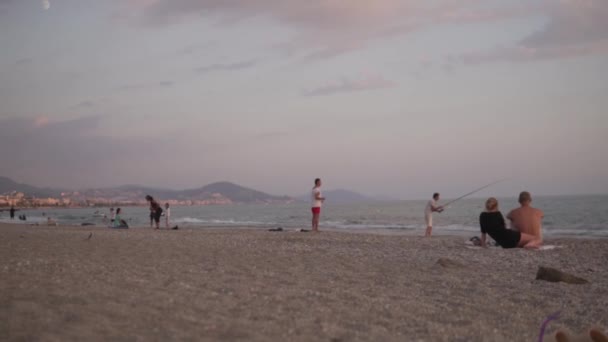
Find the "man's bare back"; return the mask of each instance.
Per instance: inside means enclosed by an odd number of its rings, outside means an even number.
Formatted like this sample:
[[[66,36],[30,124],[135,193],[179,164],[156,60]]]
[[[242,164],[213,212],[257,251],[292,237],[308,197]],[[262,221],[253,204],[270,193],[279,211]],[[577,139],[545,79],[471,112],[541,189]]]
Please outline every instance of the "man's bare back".
[[[520,196],[520,201],[521,207],[513,210],[506,216],[511,222],[512,228],[521,232],[535,236],[542,240],[542,218],[544,217],[544,213],[540,210],[530,206],[531,198],[528,192],[523,192]]]

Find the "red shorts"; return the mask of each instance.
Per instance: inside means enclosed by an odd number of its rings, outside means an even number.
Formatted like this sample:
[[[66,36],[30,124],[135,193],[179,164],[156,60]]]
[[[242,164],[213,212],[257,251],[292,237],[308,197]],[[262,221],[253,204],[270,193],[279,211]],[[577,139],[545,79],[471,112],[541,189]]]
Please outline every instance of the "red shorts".
[[[311,209],[313,214],[320,214],[321,208],[319,207],[312,207]]]

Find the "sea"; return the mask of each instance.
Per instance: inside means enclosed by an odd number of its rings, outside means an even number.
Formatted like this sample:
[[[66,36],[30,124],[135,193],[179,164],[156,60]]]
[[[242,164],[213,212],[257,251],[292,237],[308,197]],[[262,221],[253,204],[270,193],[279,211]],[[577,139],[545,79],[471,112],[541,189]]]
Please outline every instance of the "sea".
[[[201,228],[224,228],[228,229],[237,227],[298,229],[310,227],[311,214],[308,202],[287,204],[244,204],[209,206],[176,206],[171,208],[171,226]],[[400,233],[423,234],[425,226],[424,219],[424,210],[427,200],[415,200],[348,204],[333,204],[328,200],[322,210],[320,227],[335,230],[387,233]],[[590,195],[588,196],[565,196],[535,197],[532,205],[544,211],[543,230],[545,237],[571,237],[594,238],[608,237],[608,195]],[[6,222],[26,224],[46,224],[48,217],[62,225],[74,225],[91,224],[98,227],[104,227],[104,215],[110,216],[109,208],[53,208],[23,209],[15,215],[26,215],[27,221],[9,220],[7,211],[0,212],[0,222]],[[484,207],[485,198],[468,198],[453,203],[442,213],[434,213],[434,234],[467,234],[472,235],[479,234],[478,218]],[[149,227],[149,211],[147,207],[122,207],[122,218],[126,219],[131,227]],[[512,209],[518,206],[515,198],[499,198],[500,209],[505,216]],[[161,222],[164,227],[164,216]],[[449,199],[439,203],[447,203]]]

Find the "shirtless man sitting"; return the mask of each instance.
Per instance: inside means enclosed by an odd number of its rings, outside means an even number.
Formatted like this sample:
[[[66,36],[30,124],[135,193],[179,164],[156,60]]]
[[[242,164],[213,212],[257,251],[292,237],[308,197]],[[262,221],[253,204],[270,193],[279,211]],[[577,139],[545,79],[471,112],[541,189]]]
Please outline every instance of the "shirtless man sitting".
[[[532,199],[530,193],[526,191],[520,193],[519,198],[520,208],[514,209],[506,216],[511,222],[512,229],[519,231],[523,233],[535,236],[542,241],[542,219],[545,215],[542,211],[531,206]]]

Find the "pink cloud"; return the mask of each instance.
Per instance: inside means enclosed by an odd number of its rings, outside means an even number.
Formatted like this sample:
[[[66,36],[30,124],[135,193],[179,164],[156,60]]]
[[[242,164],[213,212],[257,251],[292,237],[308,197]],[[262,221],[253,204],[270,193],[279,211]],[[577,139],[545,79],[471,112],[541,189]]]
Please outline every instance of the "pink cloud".
[[[517,62],[530,62],[554,59],[566,59],[589,55],[608,54],[608,40],[591,43],[543,47],[528,47],[521,45],[513,47],[501,47],[490,51],[474,52],[462,55],[457,59],[463,64],[474,65],[500,61]]]
[[[526,46],[544,46],[567,45],[582,44],[605,40],[608,40],[608,1],[604,0],[562,0],[558,1],[547,2],[545,6],[549,20],[547,24],[544,28],[525,39],[522,44]]]
[[[34,126],[37,127],[41,127],[45,126],[49,124],[49,119],[46,117],[39,117],[34,120]]]
[[[396,35],[406,34],[438,24],[497,20],[529,13],[528,7],[506,7],[488,6],[484,0],[444,0],[430,1],[408,0],[310,0],[304,1],[292,0],[130,0],[130,9],[132,13],[126,17],[149,26],[160,26],[169,25],[186,20],[199,20],[204,17],[222,21],[228,17],[230,24],[251,17],[266,18],[292,28],[294,33],[289,42],[275,46],[291,56],[301,57],[305,60],[315,60],[329,58],[367,47],[372,41]]]
[[[539,7],[548,20],[546,25],[539,30],[531,34],[514,46],[498,47],[488,51],[476,51],[457,56],[447,57],[452,62],[473,65],[499,61],[518,62],[528,62],[557,59],[564,59],[592,55],[608,55],[608,1],[602,0],[565,0],[553,1],[547,0]]]
[[[213,0],[131,0],[131,4],[143,11],[143,18],[147,24],[156,25],[161,25],[169,23],[176,19],[180,19],[208,14],[221,14],[227,16],[239,15],[243,18],[254,16],[268,16],[295,26],[322,28],[350,27],[374,23],[410,8],[415,1],[385,0],[370,1],[366,0],[352,0],[348,1],[336,0],[314,0],[306,1],[284,0],[235,0],[229,1]]]
[[[352,92],[390,88],[397,86],[394,82],[386,79],[379,75],[369,75],[358,79],[344,79],[337,81],[330,82],[320,87],[308,90],[304,92],[304,96],[324,96],[333,95],[339,93]]]
[[[257,63],[256,60],[249,60],[245,61],[231,63],[218,63],[210,65],[199,67],[195,69],[196,72],[201,73],[207,73],[217,71],[230,71],[246,69],[254,67]]]
[[[373,41],[391,36],[406,34],[438,25],[467,23],[492,22],[530,16],[545,16],[548,20],[546,26],[523,40],[519,46],[460,57],[469,60],[482,60],[501,59],[498,53],[506,51],[512,61],[549,58],[558,58],[583,54],[602,53],[603,48],[597,46],[598,42],[608,38],[608,0],[544,0],[514,3],[507,1],[501,3],[478,0],[442,0],[430,1],[408,0],[310,0],[306,1],[294,0],[128,0],[123,14],[125,18],[150,26],[163,26],[187,20],[199,20],[204,17],[234,24],[243,19],[254,17],[266,18],[292,28],[294,33],[288,42],[274,46],[290,56],[303,58],[308,61],[330,58],[368,47]],[[528,58],[530,48],[535,49],[532,57]]]

